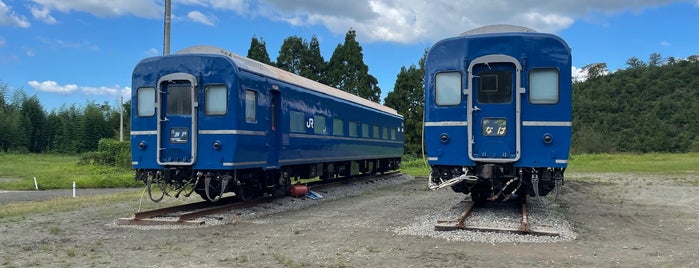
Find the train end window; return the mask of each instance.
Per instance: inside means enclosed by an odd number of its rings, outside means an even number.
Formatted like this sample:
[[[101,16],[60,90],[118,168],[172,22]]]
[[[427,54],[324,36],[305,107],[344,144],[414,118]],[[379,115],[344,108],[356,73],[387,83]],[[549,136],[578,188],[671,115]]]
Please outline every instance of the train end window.
[[[443,72],[441,73],[437,73],[435,79],[435,104],[443,106],[457,105],[461,103],[461,97],[462,81],[460,72]]]
[[[223,85],[210,85],[205,88],[205,92],[204,109],[206,115],[225,115],[227,112],[227,88]]]
[[[559,73],[557,69],[550,68],[546,69],[535,69],[530,71],[529,78],[529,101],[533,104],[556,104],[559,100]]]
[[[256,100],[256,92],[251,90],[246,90],[245,101],[245,118],[246,122],[251,123],[255,123],[256,121],[256,107],[257,109]]]
[[[155,113],[155,88],[151,87],[146,87],[137,89],[137,100],[136,98],[137,106],[137,116],[141,117],[153,116]]]

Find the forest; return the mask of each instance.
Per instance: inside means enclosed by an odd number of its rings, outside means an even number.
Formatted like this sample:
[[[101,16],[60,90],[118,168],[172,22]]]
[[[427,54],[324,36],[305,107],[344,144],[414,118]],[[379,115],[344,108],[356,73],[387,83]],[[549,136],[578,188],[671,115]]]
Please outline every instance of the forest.
[[[689,56],[685,59],[663,58],[659,53],[652,53],[646,62],[634,56],[626,61],[627,68],[614,71],[607,70],[606,63],[593,63],[582,68],[587,74],[587,80],[573,78],[573,141],[572,150],[573,154],[627,152],[634,153],[699,151],[699,59],[699,55]],[[128,143],[130,102],[114,108],[107,103],[66,104],[47,113],[36,96],[27,96],[21,88],[9,95],[8,85],[3,83],[0,76],[0,152],[81,154],[97,150],[102,139],[119,139],[120,111],[124,112],[124,140]],[[356,41],[356,32],[350,28],[343,43],[337,45],[329,60],[323,59],[316,36],[308,41],[294,35],[285,39],[274,62],[269,58],[265,42],[260,38],[252,37],[248,57],[329,85],[379,103],[381,92],[376,78],[369,73],[369,68],[364,62],[361,45]],[[405,155],[419,156],[422,151],[422,122],[424,107],[424,55],[415,55],[418,64],[402,67],[398,72],[394,86],[382,103],[397,110],[405,118]]]

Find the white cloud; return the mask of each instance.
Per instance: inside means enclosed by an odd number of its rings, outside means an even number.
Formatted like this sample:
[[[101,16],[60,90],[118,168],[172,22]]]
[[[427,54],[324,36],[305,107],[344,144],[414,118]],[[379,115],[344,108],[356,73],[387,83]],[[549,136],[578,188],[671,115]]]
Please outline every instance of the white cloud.
[[[34,81],[28,81],[28,85],[35,89],[39,91],[49,92],[63,94],[68,94],[78,90],[78,86],[74,84],[70,84],[63,86],[54,81],[46,81],[42,82]]]
[[[1,37],[0,38],[0,47],[3,47],[6,43],[5,39]]]
[[[667,41],[661,41],[660,44],[662,46],[671,46],[671,43]]]
[[[192,21],[210,26],[214,26],[214,24],[211,19],[215,19],[215,17],[210,17],[198,11],[192,11],[187,14],[187,17]]]
[[[25,54],[30,57],[34,57],[35,55],[34,51],[30,49],[26,48],[25,49]]]
[[[587,71],[577,68],[574,66],[572,66],[571,71],[572,76],[572,80],[575,82],[584,82],[588,77]]]
[[[38,20],[42,21],[48,24],[55,24],[58,22],[57,21],[54,17],[50,15],[50,11],[49,9],[45,7],[41,8],[34,6],[33,6],[29,8],[34,18]]]
[[[122,96],[126,98],[130,98],[131,91],[131,87],[121,87],[120,85],[92,87],[90,86],[79,86],[75,84],[61,85],[54,81],[49,80],[44,82],[33,81],[29,81],[28,85],[39,91],[46,92],[64,94],[80,93],[81,94],[91,96],[110,96],[117,97]]]
[[[95,51],[99,51],[100,47],[86,40],[80,41],[69,41],[58,39],[50,39],[42,37],[38,37],[39,41],[47,45],[55,47],[74,49],[85,49]]]
[[[46,10],[47,13],[53,10],[64,12],[77,11],[89,13],[99,17],[113,17],[127,15],[132,15],[144,18],[162,18],[163,12],[162,1],[146,0],[130,0],[108,1],[82,0],[73,0],[69,1],[63,0],[30,0],[36,4],[40,5],[42,10]]]
[[[22,28],[27,28],[31,26],[28,20],[23,16],[19,16],[15,14],[11,7],[6,5],[2,0],[0,0],[0,26],[4,26],[7,25],[12,26],[16,26]]]
[[[322,0],[262,0],[260,5],[253,7],[249,12],[277,20],[281,20],[293,25],[322,25],[337,34],[345,34],[350,27],[355,29],[359,39],[367,41],[385,41],[403,43],[411,43],[423,41],[434,41],[453,36],[481,26],[495,24],[511,24],[525,26],[540,32],[555,33],[570,26],[577,19],[584,18],[594,11],[609,14],[629,10],[640,12],[645,8],[668,3],[670,0],[648,0],[640,1],[630,0],[608,1],[540,1],[494,0],[490,1],[470,0],[457,1],[449,0],[405,0],[401,1],[383,0],[332,1]]]

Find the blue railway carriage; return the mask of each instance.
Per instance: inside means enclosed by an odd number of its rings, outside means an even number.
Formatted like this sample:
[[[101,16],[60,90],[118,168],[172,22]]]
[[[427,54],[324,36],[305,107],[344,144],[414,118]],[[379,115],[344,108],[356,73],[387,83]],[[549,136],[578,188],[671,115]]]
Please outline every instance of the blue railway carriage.
[[[567,165],[572,133],[571,80],[571,51],[565,41],[554,35],[535,32],[529,28],[507,25],[493,25],[472,30],[457,37],[441,40],[428,50],[425,66],[425,95],[424,140],[428,162],[432,169],[428,186],[432,189],[451,187],[455,192],[470,193],[474,201],[503,201],[518,197],[546,195],[551,191],[562,185],[564,172]]]
[[[136,179],[144,181],[153,201],[159,201],[164,195],[174,191],[174,195],[197,193],[207,200],[216,201],[225,193],[232,192],[241,199],[245,200],[268,194],[282,194],[287,192],[292,179],[348,177],[360,173],[375,173],[398,169],[403,151],[403,118],[392,109],[370,101],[253,60],[214,47],[197,46],[185,49],[175,54],[144,59],[134,69],[132,79],[132,115],[131,136],[132,164],[136,172]],[[150,189],[163,190],[154,196]]]

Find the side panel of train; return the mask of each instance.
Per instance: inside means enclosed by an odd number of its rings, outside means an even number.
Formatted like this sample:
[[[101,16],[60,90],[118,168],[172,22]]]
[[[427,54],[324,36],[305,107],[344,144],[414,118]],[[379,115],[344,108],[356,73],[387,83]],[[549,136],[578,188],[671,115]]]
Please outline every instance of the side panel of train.
[[[432,188],[447,181],[455,191],[467,193],[471,191],[474,198],[502,199],[505,192],[517,194],[525,191],[532,195],[546,195],[558,183],[562,183],[563,173],[567,164],[571,138],[571,58],[570,49],[564,41],[554,35],[535,33],[502,33],[460,36],[438,42],[429,50],[426,61],[425,110],[424,137],[428,161],[433,169],[430,182]],[[513,185],[523,186],[521,191],[501,190]]]
[[[402,117],[376,110],[330,95],[308,89],[240,68],[226,56],[206,54],[183,54],[147,59],[138,64],[133,72],[132,115],[132,163],[137,172],[136,177],[148,184],[156,182],[178,187],[193,185],[193,190],[206,199],[215,200],[226,192],[234,192],[243,199],[253,198],[265,193],[283,193],[289,185],[291,178],[328,178],[353,175],[358,172],[369,173],[398,169],[403,151]]]

